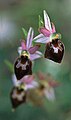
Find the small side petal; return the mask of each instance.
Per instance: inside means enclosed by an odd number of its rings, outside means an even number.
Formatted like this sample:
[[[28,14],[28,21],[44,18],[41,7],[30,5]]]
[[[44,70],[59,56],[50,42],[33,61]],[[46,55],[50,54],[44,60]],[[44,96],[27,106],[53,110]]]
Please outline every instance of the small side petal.
[[[60,85],[60,83],[53,80],[51,81],[52,80],[48,81],[48,84],[52,87],[56,87]]]
[[[27,39],[26,44],[28,50],[32,45],[32,43],[34,32],[31,26],[30,28],[27,36]]]
[[[39,49],[40,45],[35,45],[35,46],[30,48],[29,51],[30,54],[33,54]]]
[[[22,49],[22,47],[18,47],[18,51],[19,55],[21,55]]]
[[[52,33],[55,33],[56,31],[55,26],[52,22]]]
[[[30,55],[30,60],[34,60],[42,57],[42,53],[38,51],[35,52],[37,53],[31,54]]]
[[[21,79],[20,80],[21,84],[22,82],[27,84],[31,83],[34,79],[34,75],[27,75],[25,76]]]
[[[41,72],[38,72],[38,76],[39,80],[45,80],[46,79],[46,75]]]
[[[18,82],[14,73],[12,76],[12,81],[14,86],[16,86],[16,87],[20,85],[19,80]]]
[[[26,45],[24,40],[22,40],[21,43],[22,50],[26,50]]]
[[[49,37],[51,33],[51,32],[45,28],[41,28],[39,29],[40,33],[42,33],[44,36]]]

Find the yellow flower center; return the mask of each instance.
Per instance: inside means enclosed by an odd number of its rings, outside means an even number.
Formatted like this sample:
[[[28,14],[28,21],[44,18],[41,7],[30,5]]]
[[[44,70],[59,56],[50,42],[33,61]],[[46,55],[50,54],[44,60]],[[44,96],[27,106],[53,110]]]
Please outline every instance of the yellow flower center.
[[[29,52],[28,52],[24,50],[25,51],[22,51],[21,55],[26,56],[29,58],[30,58],[30,56]]]
[[[22,89],[25,90],[25,84],[23,83],[18,87],[20,91]]]

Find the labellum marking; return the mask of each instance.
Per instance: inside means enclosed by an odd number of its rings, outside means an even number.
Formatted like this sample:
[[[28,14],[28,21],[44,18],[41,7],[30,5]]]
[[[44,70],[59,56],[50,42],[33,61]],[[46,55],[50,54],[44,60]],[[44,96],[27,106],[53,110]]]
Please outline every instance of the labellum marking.
[[[20,101],[24,100],[23,99],[24,93],[22,92],[21,94],[17,94],[17,91],[15,89],[14,92],[12,96],[12,98],[17,99]]]
[[[10,97],[12,105],[12,108],[15,109],[20,105],[21,105],[21,104],[26,102],[26,91],[23,90],[25,89],[20,89],[17,87],[13,87],[12,91],[11,89]]]
[[[58,53],[58,46],[57,48],[52,45],[54,50],[54,53]]]
[[[52,42],[47,43],[45,53],[45,58],[47,58],[55,62],[61,63],[63,57],[64,51],[64,44],[58,39],[54,40],[56,39],[53,39]]]
[[[16,74],[17,80],[19,80],[26,75],[31,75],[32,73],[32,63],[30,59],[29,60],[27,56],[20,56],[20,57],[16,59],[14,66],[15,76]]]
[[[26,66],[30,64],[27,63],[27,60],[25,64],[22,64],[21,61],[18,61],[18,64],[16,66],[17,68],[22,67],[22,70],[26,70]]]

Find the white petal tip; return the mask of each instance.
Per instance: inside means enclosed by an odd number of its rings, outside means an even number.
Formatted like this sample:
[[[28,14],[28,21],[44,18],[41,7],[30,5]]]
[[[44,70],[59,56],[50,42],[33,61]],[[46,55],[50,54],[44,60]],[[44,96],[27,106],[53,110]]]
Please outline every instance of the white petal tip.
[[[44,15],[46,12],[46,10],[43,10]]]

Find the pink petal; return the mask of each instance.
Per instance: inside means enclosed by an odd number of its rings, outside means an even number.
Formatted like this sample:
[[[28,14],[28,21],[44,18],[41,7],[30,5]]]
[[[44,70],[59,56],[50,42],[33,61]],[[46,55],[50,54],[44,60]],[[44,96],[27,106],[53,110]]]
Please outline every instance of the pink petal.
[[[55,33],[56,31],[55,26],[52,22],[52,33]]]
[[[32,81],[31,83],[26,85],[26,90],[31,89],[33,89],[39,86],[39,85],[36,81]]]
[[[48,89],[47,87],[44,91],[44,94],[46,98],[50,101],[54,101],[55,99],[55,93],[53,88]]]
[[[35,40],[40,39],[38,38],[43,38],[45,36],[42,34],[37,35],[34,39]]]
[[[34,38],[35,42],[40,43],[46,43],[50,41],[50,38],[48,37],[46,37],[42,34],[40,34]]]
[[[30,54],[33,54],[39,49],[40,45],[35,45],[35,46],[30,48],[29,51]]]
[[[21,84],[22,82],[27,84],[31,83],[34,79],[34,75],[27,75],[25,76],[21,79],[20,80]]]
[[[26,44],[28,50],[32,45],[32,43],[34,32],[31,26],[30,28],[27,36],[27,39]]]
[[[24,40],[22,40],[21,44],[22,50],[26,50],[26,45]]]
[[[42,33],[44,36],[49,37],[51,33],[51,32],[45,28],[41,28],[39,29],[40,33]]]
[[[51,81],[48,81],[48,83],[51,87],[55,87],[59,86],[60,83],[59,82],[53,81],[49,80]]]
[[[44,20],[45,28],[51,32],[52,30],[51,26],[50,19],[48,15],[45,10],[43,11],[44,15]]]
[[[31,54],[30,55],[30,60],[34,60],[42,57],[42,53],[38,51],[35,52],[37,53]]]
[[[38,72],[38,76],[39,80],[45,80],[46,79],[46,75],[41,72]]]

